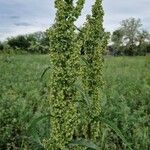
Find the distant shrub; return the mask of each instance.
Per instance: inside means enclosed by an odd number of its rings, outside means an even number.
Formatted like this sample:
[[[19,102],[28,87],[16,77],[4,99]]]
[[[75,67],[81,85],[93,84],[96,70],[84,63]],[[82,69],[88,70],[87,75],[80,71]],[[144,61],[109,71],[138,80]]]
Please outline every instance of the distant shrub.
[[[13,51],[13,53],[18,54],[23,54],[27,53],[36,54],[48,54],[50,52],[49,41],[47,34],[47,32],[38,32],[34,33],[25,35],[19,35],[15,37],[8,38],[5,42],[1,43],[0,44],[0,51],[6,53],[10,53],[10,51]]]

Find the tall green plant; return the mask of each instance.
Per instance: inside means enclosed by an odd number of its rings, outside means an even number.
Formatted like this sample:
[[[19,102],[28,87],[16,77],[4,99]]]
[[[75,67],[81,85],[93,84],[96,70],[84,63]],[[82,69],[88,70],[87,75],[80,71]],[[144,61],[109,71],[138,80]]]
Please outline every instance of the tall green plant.
[[[102,6],[102,0],[96,0],[96,1],[92,8],[92,14],[91,16],[87,16],[87,21],[83,28],[81,29],[80,38],[81,36],[80,43],[82,44],[81,49],[81,56],[82,62],[84,62],[81,67],[82,81],[82,89],[85,93],[81,95],[85,101],[85,102],[81,103],[80,114],[80,115],[82,119],[83,125],[80,126],[80,133],[82,133],[85,138],[91,139],[95,141],[101,141],[99,140],[100,134],[100,126],[99,122],[93,120],[93,118],[100,115],[101,111],[101,100],[100,102],[101,96],[100,90],[103,83],[102,74],[103,58],[103,54],[105,49],[107,45],[107,35],[104,30],[103,25],[103,16],[104,14]],[[86,108],[85,105],[89,105]]]
[[[76,47],[75,40],[75,30],[74,23],[79,16],[81,12],[85,0],[78,0],[75,6],[72,0],[55,0],[55,6],[57,10],[56,15],[55,23],[53,27],[49,34],[51,39],[51,59],[50,57],[52,68],[52,74],[50,84],[50,95],[49,99],[51,115],[52,115],[51,120],[51,132],[49,144],[47,147],[48,149],[55,150],[61,149],[62,150],[66,149],[68,144],[73,138],[74,131],[78,123],[77,114],[77,105],[75,100],[76,90],[74,86],[73,86],[76,80],[77,76],[77,68],[79,64],[78,62],[79,58],[79,52],[74,48]]]

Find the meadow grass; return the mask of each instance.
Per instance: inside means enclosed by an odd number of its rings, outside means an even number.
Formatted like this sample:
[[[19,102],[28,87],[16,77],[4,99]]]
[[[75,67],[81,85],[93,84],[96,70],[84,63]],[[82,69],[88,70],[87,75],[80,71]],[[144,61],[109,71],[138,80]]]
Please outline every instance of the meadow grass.
[[[49,120],[45,119],[39,122],[36,127],[39,135],[28,132],[28,128],[37,117],[49,114],[48,103],[48,96],[49,86],[48,82],[50,73],[49,69],[41,79],[42,72],[49,66],[49,55],[0,55],[0,128],[0,149],[42,149],[39,141],[48,138],[50,131]],[[150,56],[137,57],[106,57],[103,72],[105,84],[103,88],[102,101],[102,116],[111,121],[119,128],[133,149],[138,150],[150,150]],[[101,137],[101,150],[110,150],[127,149],[118,136],[107,126],[102,124]]]

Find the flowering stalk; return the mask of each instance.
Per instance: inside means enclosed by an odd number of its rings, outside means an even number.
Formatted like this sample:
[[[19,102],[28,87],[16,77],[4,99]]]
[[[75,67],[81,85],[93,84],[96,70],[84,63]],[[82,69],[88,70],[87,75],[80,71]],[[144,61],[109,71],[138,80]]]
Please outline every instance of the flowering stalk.
[[[100,90],[103,84],[102,74],[103,60],[103,54],[105,49],[107,45],[107,40],[108,36],[107,35],[104,31],[103,24],[103,16],[104,14],[102,6],[102,0],[96,0],[96,1],[92,8],[92,15],[87,16],[87,21],[84,26],[81,30],[80,34],[80,43],[82,43],[81,50],[81,57],[84,62],[86,62],[81,66],[82,86],[82,90],[83,88],[85,92],[85,96],[86,94],[88,98],[88,107],[85,107],[85,103],[82,103],[81,106],[80,113],[81,118],[84,125],[81,127],[80,132],[83,132],[84,137],[95,141],[95,142],[100,140],[100,126],[99,122],[94,122],[93,118],[100,115],[101,111],[101,103],[100,98],[101,100],[101,95]]]
[[[79,16],[83,6],[85,0],[78,0],[76,6],[73,5],[73,0],[55,0],[55,6],[57,10],[56,15],[55,23],[52,30],[49,33],[51,40],[51,57],[50,59],[52,68],[52,72],[50,84],[50,97],[49,99],[51,115],[55,117],[51,117],[51,129],[50,143],[47,147],[47,149],[54,150],[65,150],[69,142],[73,139],[74,131],[78,123],[77,114],[77,104],[75,100],[76,90],[74,86],[77,76],[77,69],[79,65],[79,52],[74,48],[76,47],[75,40],[75,30],[74,23]]]

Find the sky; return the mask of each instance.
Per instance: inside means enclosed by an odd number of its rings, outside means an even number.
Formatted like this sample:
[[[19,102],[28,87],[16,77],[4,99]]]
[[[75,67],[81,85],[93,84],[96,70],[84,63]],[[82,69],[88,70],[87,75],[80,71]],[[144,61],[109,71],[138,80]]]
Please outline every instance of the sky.
[[[54,22],[55,17],[54,0],[0,0],[0,41],[2,41],[9,37],[14,36],[21,34],[25,34],[34,32],[39,31],[43,31],[50,27]],[[122,20],[133,17],[136,18],[140,18],[142,22],[143,26],[143,28],[149,31],[150,31],[150,0],[103,0],[103,6],[105,11],[104,22],[104,27],[106,31],[110,31],[111,32],[119,27],[121,20]],[[82,9],[82,14],[79,18],[76,23],[77,26],[81,26],[84,23],[86,15],[91,13],[91,7],[94,3],[96,1],[92,0],[86,0],[86,1],[83,11]]]

